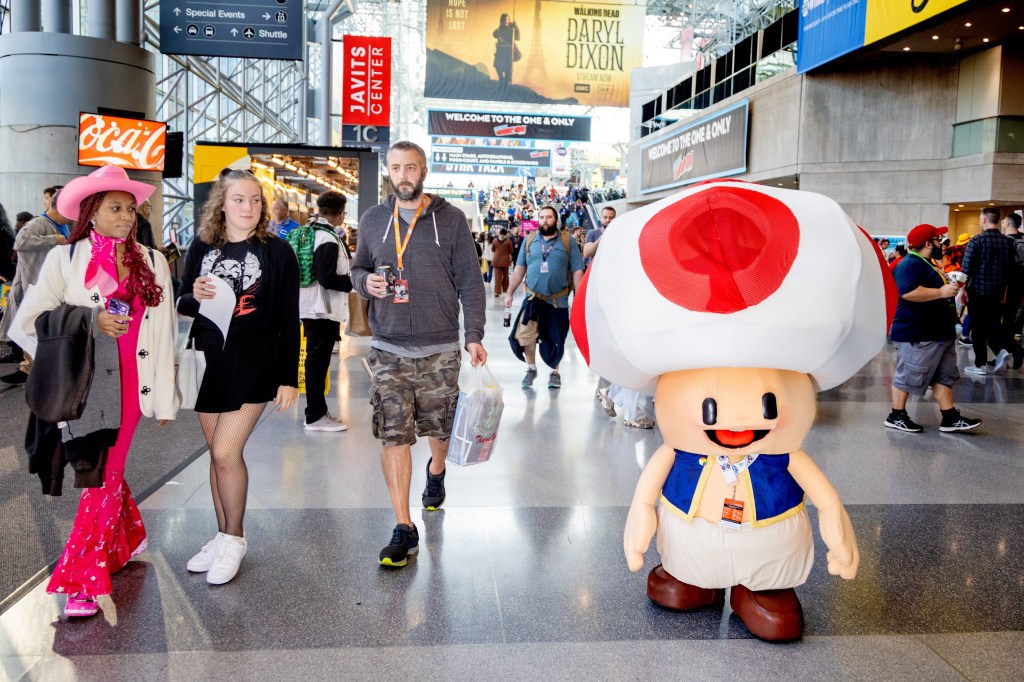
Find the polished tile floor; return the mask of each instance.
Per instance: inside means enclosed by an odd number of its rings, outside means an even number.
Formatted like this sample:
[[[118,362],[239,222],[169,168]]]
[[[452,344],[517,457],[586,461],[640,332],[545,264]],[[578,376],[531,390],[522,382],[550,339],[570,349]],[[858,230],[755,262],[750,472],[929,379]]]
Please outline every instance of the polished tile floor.
[[[543,369],[535,392],[518,388],[523,368],[511,357],[496,300],[487,312],[491,366],[505,388],[506,412],[493,462],[448,472],[446,505],[440,512],[413,511],[421,533],[421,553],[402,571],[382,570],[376,553],[389,540],[393,519],[379,466],[379,450],[369,430],[368,379],[361,360],[368,347],[366,340],[347,340],[336,359],[330,405],[351,427],[339,434],[304,433],[300,410],[266,415],[247,448],[251,486],[246,526],[251,548],[235,581],[216,588],[184,570],[185,561],[216,531],[208,489],[208,459],[204,455],[141,504],[151,548],[115,577],[113,597],[101,599],[102,615],[79,623],[61,617],[62,600],[45,594],[41,585],[0,617],[0,680],[229,680],[503,679],[823,679],[1024,680],[1024,425],[1024,372],[960,383],[955,394],[964,413],[984,418],[982,428],[967,434],[939,434],[937,409],[930,399],[912,403],[911,414],[929,430],[917,436],[883,429],[892,359],[888,350],[845,385],[822,395],[817,423],[805,446],[841,493],[857,531],[862,559],[857,579],[848,583],[827,575],[821,541],[810,580],[799,591],[807,617],[806,637],[795,644],[771,645],[754,640],[727,607],[676,615],[653,606],[645,596],[646,572],[658,562],[653,548],[642,573],[629,573],[621,552],[623,522],[640,469],[660,443],[658,431],[635,431],[606,416],[592,396],[596,380],[573,347],[563,365],[563,389],[549,392]],[[413,500],[424,484],[425,443],[414,447]]]

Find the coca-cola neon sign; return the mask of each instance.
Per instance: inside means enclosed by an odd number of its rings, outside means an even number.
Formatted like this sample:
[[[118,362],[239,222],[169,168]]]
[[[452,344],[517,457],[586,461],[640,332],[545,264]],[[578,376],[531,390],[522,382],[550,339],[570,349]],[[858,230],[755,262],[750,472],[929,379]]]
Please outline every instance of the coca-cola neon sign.
[[[99,114],[81,113],[79,127],[78,165],[93,166],[113,165],[128,169],[156,171],[164,171],[166,148],[166,123],[139,119],[124,118]]]

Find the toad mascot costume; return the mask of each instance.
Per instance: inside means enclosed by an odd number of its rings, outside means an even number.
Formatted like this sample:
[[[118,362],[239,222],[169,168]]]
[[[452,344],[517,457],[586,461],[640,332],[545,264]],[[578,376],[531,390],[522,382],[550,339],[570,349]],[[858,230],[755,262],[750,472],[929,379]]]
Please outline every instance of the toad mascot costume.
[[[624,548],[629,569],[637,572],[654,533],[661,562],[648,576],[648,597],[664,608],[683,611],[722,603],[728,587],[732,609],[755,637],[776,642],[797,639],[803,634],[803,611],[793,588],[805,582],[813,562],[813,538],[805,498],[814,504],[831,574],[852,580],[860,562],[854,530],[835,489],[801,447],[815,418],[816,392],[846,381],[883,348],[896,303],[896,287],[878,249],[833,200],[817,194],[732,181],[710,181],[615,219],[577,295],[572,321],[575,339],[592,369],[615,384],[654,392],[657,419],[665,440],[642,471],[625,525]]]

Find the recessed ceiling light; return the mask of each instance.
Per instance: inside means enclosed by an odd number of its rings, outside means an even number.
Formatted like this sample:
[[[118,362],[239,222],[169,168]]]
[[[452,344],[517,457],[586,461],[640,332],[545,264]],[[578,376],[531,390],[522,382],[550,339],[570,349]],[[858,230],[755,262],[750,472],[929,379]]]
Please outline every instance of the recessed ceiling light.
[[[911,48],[909,47],[905,47],[904,46],[903,51],[910,51]]]
[[[965,22],[965,27],[971,27],[972,25],[972,23],[971,22],[967,22],[966,24]]]
[[[1004,13],[1008,13],[1011,11],[1010,8],[1006,7],[1008,8],[1003,8],[1001,11]]]
[[[994,202],[989,202],[988,206],[993,206],[995,205]]]
[[[939,38],[939,36],[937,35],[933,35],[932,38],[934,40],[938,40]]]
[[[964,206],[964,204],[958,204],[958,207],[963,208]]]
[[[783,186],[783,183],[777,183],[778,186],[781,187]]]
[[[987,38],[983,38],[983,43],[987,43],[991,41]]]
[[[959,212],[959,209],[954,209],[955,212]]]

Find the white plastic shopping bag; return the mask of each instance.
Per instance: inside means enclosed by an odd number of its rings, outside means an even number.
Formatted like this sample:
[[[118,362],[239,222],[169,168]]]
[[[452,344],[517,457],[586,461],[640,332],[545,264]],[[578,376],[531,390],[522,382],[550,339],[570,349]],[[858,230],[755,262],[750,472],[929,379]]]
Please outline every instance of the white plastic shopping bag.
[[[492,454],[503,409],[502,389],[489,369],[484,364],[470,369],[470,377],[460,392],[447,456],[447,460],[461,466],[465,466],[488,461]]]

